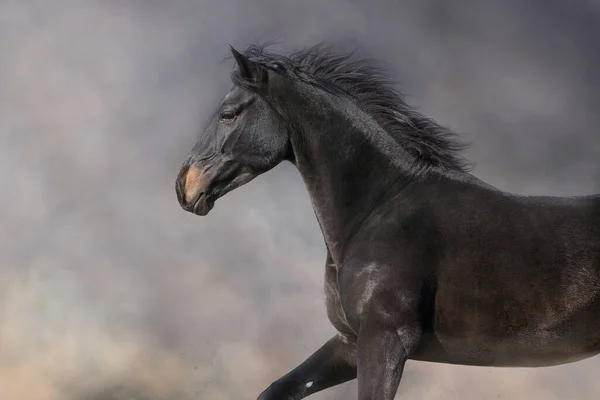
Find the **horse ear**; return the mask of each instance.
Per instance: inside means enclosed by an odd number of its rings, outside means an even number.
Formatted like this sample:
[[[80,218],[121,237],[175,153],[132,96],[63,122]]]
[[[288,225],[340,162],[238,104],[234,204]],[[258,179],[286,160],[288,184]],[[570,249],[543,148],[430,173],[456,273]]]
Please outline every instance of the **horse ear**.
[[[256,83],[265,83],[268,75],[266,69],[257,63],[250,60],[245,56],[236,50],[234,47],[230,45],[231,51],[235,60],[241,76],[246,79],[252,81]]]

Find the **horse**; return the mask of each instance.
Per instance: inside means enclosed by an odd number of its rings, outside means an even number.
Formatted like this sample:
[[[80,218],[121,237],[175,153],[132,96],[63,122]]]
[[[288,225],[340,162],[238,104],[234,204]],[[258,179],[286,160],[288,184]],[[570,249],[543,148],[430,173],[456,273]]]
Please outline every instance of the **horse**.
[[[325,242],[325,299],[327,315],[337,333],[299,365],[268,386],[257,398],[261,400],[301,399],[316,392],[357,378],[358,400],[392,400],[397,392],[407,360],[463,365],[499,367],[543,367],[574,362],[600,353],[600,195],[565,197],[520,195],[500,190],[473,176],[471,163],[461,154],[468,145],[461,141],[458,134],[416,111],[396,88],[389,72],[373,59],[336,51],[329,45],[319,44],[284,54],[253,44],[241,52],[230,46],[235,66],[231,74],[232,85],[180,168],[175,184],[178,202],[185,211],[204,217],[213,209],[216,200],[287,160],[299,169]]]

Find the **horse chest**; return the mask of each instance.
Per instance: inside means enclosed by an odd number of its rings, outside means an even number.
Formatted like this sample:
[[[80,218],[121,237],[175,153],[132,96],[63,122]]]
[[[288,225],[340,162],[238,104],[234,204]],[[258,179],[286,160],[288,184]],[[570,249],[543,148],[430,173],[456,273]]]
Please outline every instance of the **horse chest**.
[[[377,268],[377,264],[369,264],[358,273],[343,274],[340,277],[340,272],[334,263],[328,263],[326,267],[325,284],[325,292],[327,312],[328,318],[335,328],[347,338],[351,339],[355,338],[359,330],[361,321],[364,315],[365,308],[374,295],[376,287],[382,287],[381,280],[385,278]]]
[[[348,320],[348,318],[343,306],[338,282],[337,269],[333,263],[328,260],[325,273],[325,295],[327,315],[332,324],[342,335],[345,339],[354,340],[356,337],[356,328],[352,327]]]

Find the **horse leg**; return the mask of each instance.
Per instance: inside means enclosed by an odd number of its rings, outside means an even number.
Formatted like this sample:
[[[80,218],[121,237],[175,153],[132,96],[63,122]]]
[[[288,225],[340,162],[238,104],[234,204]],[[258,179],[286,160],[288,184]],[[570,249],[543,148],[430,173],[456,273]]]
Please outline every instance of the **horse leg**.
[[[354,344],[348,343],[339,335],[335,335],[300,365],[273,383],[259,395],[258,400],[299,400],[314,393],[356,378],[355,348]]]
[[[403,372],[406,361],[419,342],[421,334],[421,327],[415,323],[403,324],[398,327],[383,323],[368,321],[361,328],[357,341],[357,371],[359,400],[393,400],[397,391]]]

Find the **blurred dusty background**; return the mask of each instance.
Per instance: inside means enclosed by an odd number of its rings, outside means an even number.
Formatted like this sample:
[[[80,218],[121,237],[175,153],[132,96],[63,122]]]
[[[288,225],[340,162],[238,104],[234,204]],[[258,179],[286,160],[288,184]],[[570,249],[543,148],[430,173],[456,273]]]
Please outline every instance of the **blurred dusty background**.
[[[182,211],[175,198],[174,181],[178,168],[208,114],[229,87],[228,42],[241,48],[258,40],[281,39],[285,48],[329,39],[361,46],[391,64],[411,102],[427,114],[461,132],[473,144],[467,156],[478,164],[474,174],[503,189],[528,194],[574,195],[600,192],[600,46],[600,7],[598,1],[512,0],[497,1],[287,0],[101,0],[0,0],[0,400],[57,400],[254,399],[265,386],[303,360],[333,334],[324,312],[322,290],[324,246],[298,173],[286,164],[220,200],[211,214],[202,219]],[[595,399],[600,389],[600,357],[568,366],[531,370],[457,367],[410,362],[398,395],[403,399]],[[354,382],[313,396],[317,399],[355,398]]]

